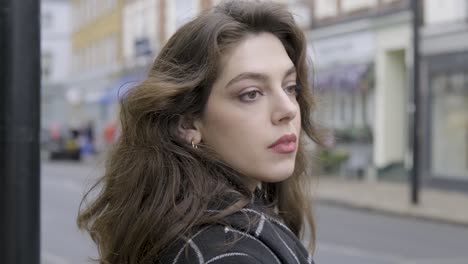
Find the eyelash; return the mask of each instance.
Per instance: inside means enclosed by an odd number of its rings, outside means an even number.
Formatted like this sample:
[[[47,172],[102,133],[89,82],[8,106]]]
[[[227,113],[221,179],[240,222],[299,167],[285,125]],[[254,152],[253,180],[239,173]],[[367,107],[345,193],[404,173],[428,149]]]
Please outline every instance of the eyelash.
[[[257,97],[254,98],[256,99],[245,99],[248,95],[253,94],[258,94],[263,96],[263,94],[261,91],[257,90],[252,90],[241,94],[239,97],[240,100],[244,102],[251,102],[257,99]],[[288,94],[292,94],[296,97],[299,93],[301,89],[301,87],[300,86],[296,84],[297,85],[292,85],[288,86],[285,88],[284,89]],[[290,89],[292,89],[291,93],[287,91]]]
[[[300,92],[301,88],[301,86],[297,84],[293,85],[291,85],[285,88],[285,90],[287,90],[291,88],[293,88],[293,92],[296,97]]]
[[[251,90],[249,91],[248,91],[239,95],[239,99],[243,102],[251,102],[257,99],[257,97],[254,99],[246,99],[247,96],[253,93],[262,95],[264,94],[260,92],[262,91],[256,90]]]

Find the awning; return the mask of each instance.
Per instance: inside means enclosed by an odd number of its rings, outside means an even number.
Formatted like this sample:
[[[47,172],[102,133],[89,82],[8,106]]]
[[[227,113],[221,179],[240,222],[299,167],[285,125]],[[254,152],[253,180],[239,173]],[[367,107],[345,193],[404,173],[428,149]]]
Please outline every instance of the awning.
[[[326,90],[335,89],[343,91],[351,91],[359,89],[361,84],[362,79],[366,77],[373,64],[348,64],[346,65],[339,65],[332,68],[327,69],[323,70],[317,70],[316,75],[316,82],[314,83],[315,87],[319,90]]]
[[[127,92],[129,90],[137,85],[146,78],[145,73],[135,73],[131,74],[125,75],[115,81],[110,85],[99,99],[99,103],[104,104],[110,104],[118,102]]]

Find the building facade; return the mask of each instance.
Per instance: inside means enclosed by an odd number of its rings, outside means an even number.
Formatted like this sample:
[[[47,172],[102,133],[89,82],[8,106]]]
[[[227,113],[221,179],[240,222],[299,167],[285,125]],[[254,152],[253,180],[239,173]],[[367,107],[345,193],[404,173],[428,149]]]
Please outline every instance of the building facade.
[[[100,99],[111,84],[119,76],[123,66],[122,43],[122,14],[123,0],[72,0],[73,18],[72,51],[73,54],[71,76],[69,89],[67,93],[67,97],[72,109],[72,113],[70,119],[70,126],[79,127],[92,122],[93,128],[97,133],[96,142],[99,148],[101,141],[100,134],[105,123],[114,113],[110,112],[108,108],[100,103]]]
[[[162,47],[178,28],[200,13],[203,10],[207,9],[220,2],[219,0],[126,0],[123,2],[122,15],[122,44],[123,68],[118,78],[110,85],[100,101],[112,109],[111,112],[116,112],[119,96],[144,78],[150,66]],[[278,1],[277,2],[285,3],[288,1]]]
[[[64,99],[66,92],[67,84],[70,72],[71,48],[71,43],[70,39],[71,33],[71,9],[70,2],[65,0],[43,0],[41,3],[41,71],[42,74],[41,83],[42,88],[41,93],[41,107],[42,119],[41,123],[42,129],[47,130],[54,126],[59,126],[67,121],[67,105]]]
[[[367,167],[368,176],[383,178],[398,178],[406,180],[412,165],[412,134],[414,129],[421,131],[422,141],[421,160],[423,184],[454,189],[468,190],[468,0],[426,0],[420,2],[422,21],[417,21],[420,25],[421,79],[422,99],[421,97],[422,128],[413,128],[412,111],[413,94],[412,83],[413,59],[411,1],[345,0],[316,0],[311,2],[312,14],[311,29],[308,34],[311,52],[313,56],[316,76],[315,87],[321,94],[321,105],[324,110],[319,116],[327,126],[337,131],[341,129],[362,126],[356,119],[366,120],[370,124],[372,136],[372,156]],[[353,100],[353,88],[358,90],[361,95],[363,87],[367,93],[367,102]],[[362,74],[360,65],[369,65],[370,74]],[[368,152],[353,152],[358,156]],[[361,165],[366,163],[361,160]]]
[[[200,11],[201,1],[185,0],[177,0],[173,1],[165,0],[124,0],[122,7],[121,31],[120,37],[122,60],[122,66],[109,84],[105,87],[105,91],[101,93],[97,101],[102,109],[109,113],[107,122],[117,118],[120,98],[130,89],[144,79],[152,63],[162,47],[168,39],[175,31],[179,27],[186,21],[195,16]]]
[[[315,77],[314,87],[320,95],[318,117],[325,126],[335,131],[337,143],[343,138],[352,139],[344,144],[349,154],[348,162],[345,166],[349,171],[356,170],[370,178],[381,177],[391,174],[405,175],[409,153],[408,105],[410,100],[410,81],[408,73],[411,69],[411,20],[410,1],[400,0],[316,0],[311,2],[312,14],[311,28],[308,32],[309,49],[314,61]]]
[[[145,78],[150,67],[162,47],[177,28],[200,12],[203,3],[198,0],[177,0],[173,1],[165,0],[124,0],[122,8],[122,25],[121,29],[122,67],[111,83],[107,86],[105,91],[100,96],[99,101],[101,108],[105,109],[109,113],[113,113],[108,119],[116,119],[119,107],[119,100],[128,90],[136,85]],[[210,4],[205,1],[205,5]]]

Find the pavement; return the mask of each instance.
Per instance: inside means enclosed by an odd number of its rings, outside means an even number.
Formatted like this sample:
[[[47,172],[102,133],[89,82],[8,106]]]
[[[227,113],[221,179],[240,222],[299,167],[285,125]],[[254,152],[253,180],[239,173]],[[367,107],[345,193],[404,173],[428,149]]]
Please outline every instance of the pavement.
[[[401,183],[377,181],[368,181],[352,179],[346,179],[341,177],[323,176],[318,179],[313,189],[313,197],[320,203],[330,203],[350,207],[370,210],[404,216],[414,217],[422,219],[466,226],[468,226],[468,192],[466,193],[422,187],[420,193],[420,201],[418,205],[412,205],[410,201],[410,186],[405,183]]]

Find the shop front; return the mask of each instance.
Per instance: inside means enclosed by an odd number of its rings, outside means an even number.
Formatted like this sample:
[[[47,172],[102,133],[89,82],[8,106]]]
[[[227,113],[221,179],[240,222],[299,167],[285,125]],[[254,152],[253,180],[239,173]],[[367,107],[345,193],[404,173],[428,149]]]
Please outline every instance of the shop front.
[[[426,125],[428,132],[425,141],[428,147],[428,154],[425,161],[426,169],[429,173],[432,183],[446,185],[456,185],[464,188],[468,190],[468,51],[462,52],[431,56],[426,58],[427,68],[427,81],[429,94],[428,101],[428,115]]]
[[[339,174],[346,177],[366,177],[368,169],[372,167],[373,147],[373,140],[375,104],[374,73],[375,37],[373,32],[366,30],[328,36],[321,34],[310,33],[310,50],[314,58],[314,75],[313,88],[318,98],[318,105],[315,118],[334,135],[329,143],[331,148],[319,154],[324,161],[324,174]]]

